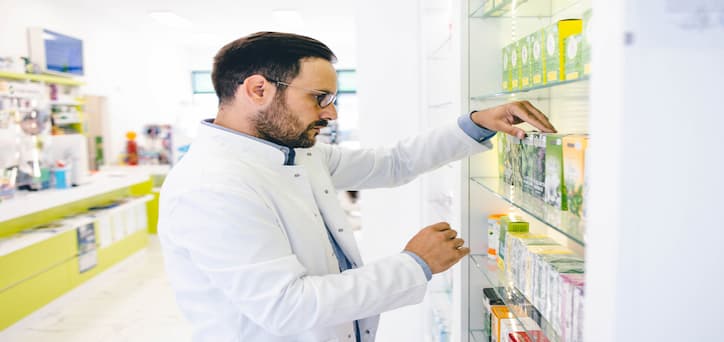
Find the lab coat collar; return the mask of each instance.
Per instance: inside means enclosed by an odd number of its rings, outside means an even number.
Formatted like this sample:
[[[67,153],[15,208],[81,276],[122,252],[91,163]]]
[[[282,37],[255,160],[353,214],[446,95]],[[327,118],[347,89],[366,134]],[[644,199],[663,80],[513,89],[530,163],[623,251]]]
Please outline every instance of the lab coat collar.
[[[249,135],[220,126],[213,123],[214,119],[204,119],[201,123],[196,143],[212,143],[210,147],[225,148],[234,154],[253,154],[255,161],[273,166],[286,165],[294,165],[295,153],[294,149],[280,145]]]

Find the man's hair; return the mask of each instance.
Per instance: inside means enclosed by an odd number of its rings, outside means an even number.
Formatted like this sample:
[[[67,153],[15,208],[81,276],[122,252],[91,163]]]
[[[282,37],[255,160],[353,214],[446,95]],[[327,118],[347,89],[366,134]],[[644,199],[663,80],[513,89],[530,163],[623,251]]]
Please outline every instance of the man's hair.
[[[268,79],[283,81],[290,81],[298,75],[300,70],[300,61],[305,58],[315,57],[327,60],[332,63],[336,62],[336,57],[326,45],[312,38],[296,34],[273,32],[258,32],[238,39],[222,47],[214,58],[212,74],[212,81],[220,104],[233,100],[238,85],[251,75],[259,74]]]

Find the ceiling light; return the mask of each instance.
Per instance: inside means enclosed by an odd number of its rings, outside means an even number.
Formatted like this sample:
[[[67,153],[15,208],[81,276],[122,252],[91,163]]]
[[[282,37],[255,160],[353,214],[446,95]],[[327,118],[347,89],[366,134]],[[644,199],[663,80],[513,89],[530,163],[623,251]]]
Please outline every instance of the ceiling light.
[[[149,15],[152,19],[156,20],[159,23],[172,28],[188,28],[192,26],[191,21],[178,15],[173,12],[169,11],[158,11],[156,12],[150,12]]]

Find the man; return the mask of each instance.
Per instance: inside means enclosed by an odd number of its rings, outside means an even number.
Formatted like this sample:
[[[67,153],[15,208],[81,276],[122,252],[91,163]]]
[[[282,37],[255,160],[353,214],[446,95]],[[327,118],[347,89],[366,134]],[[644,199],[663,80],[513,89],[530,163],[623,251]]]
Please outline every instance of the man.
[[[334,191],[396,186],[410,181],[417,175],[463,157],[489,149],[488,139],[498,130],[523,137],[524,131],[512,126],[525,120],[544,131],[555,131],[545,116],[525,101],[465,115],[455,123],[401,142],[392,148],[349,150],[314,142],[319,130],[338,116],[334,105],[336,90],[335,56],[326,46],[315,39],[291,34],[260,32],[225,45],[214,58],[212,80],[220,102],[216,119],[203,121],[198,136],[183,159],[166,178],[161,197],[159,229],[167,270],[181,310],[193,324],[195,341],[373,341],[380,312],[422,301],[430,275],[446,270],[470,252],[447,223],[437,223],[425,228],[412,238],[400,254],[363,266],[357,246]]]

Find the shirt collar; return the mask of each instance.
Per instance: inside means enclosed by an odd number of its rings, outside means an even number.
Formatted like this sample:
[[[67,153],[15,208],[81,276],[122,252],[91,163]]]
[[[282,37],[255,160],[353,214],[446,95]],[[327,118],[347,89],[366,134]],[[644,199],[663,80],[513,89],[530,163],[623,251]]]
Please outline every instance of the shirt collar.
[[[295,165],[295,150],[292,148],[274,143],[260,138],[237,131],[215,124],[213,118],[209,119],[202,120],[202,125],[225,131],[235,135],[250,139],[257,142],[263,143],[283,152],[285,157],[284,165]]]

